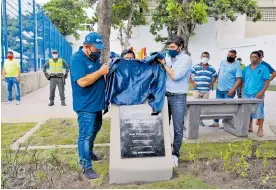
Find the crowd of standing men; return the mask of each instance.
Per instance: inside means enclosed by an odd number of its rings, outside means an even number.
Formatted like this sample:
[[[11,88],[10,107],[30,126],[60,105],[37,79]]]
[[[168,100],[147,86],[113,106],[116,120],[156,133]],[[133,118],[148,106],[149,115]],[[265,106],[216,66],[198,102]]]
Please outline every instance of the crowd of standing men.
[[[184,43],[183,37],[175,36],[167,41],[167,46],[168,56],[163,59],[158,59],[159,64],[161,64],[167,74],[166,89],[166,95],[168,100],[169,116],[169,120],[173,120],[174,135],[173,148],[173,161],[176,168],[178,165],[178,159],[180,155],[180,150],[183,138],[184,120],[187,96],[190,83],[194,88],[194,98],[201,99],[208,99],[210,91],[217,81],[216,99],[223,99],[234,98],[236,94],[241,98],[257,98],[263,101],[258,106],[256,113],[252,114],[248,128],[249,132],[253,132],[253,126],[252,119],[257,119],[259,127],[257,134],[259,137],[263,137],[264,109],[264,103],[265,93],[269,85],[270,81],[276,77],[276,72],[269,64],[262,60],[264,56],[263,50],[253,51],[250,55],[250,63],[247,67],[242,63],[235,50],[230,50],[225,60],[221,61],[218,73],[213,66],[209,64],[210,56],[209,52],[203,52],[201,56],[201,62],[192,66],[192,59],[183,51]],[[58,53],[55,49],[52,53],[53,58],[49,59],[43,68],[46,78],[50,80],[50,101],[49,106],[54,106],[55,89],[57,84],[60,92],[61,105],[65,106],[64,85],[70,68],[70,74],[72,90],[73,104],[73,109],[77,113],[78,117],[79,132],[78,137],[78,151],[84,175],[91,180],[100,177],[93,169],[92,161],[97,161],[102,159],[93,152],[94,142],[97,134],[100,130],[102,125],[102,111],[104,108],[105,86],[105,81],[104,76],[109,73],[109,65],[106,63],[101,64],[100,59],[101,55],[101,51],[104,47],[101,35],[95,32],[91,32],[86,36],[83,44],[77,52],[71,56],[69,67],[63,59],[58,57]],[[20,66],[13,58],[13,53],[9,51],[8,58],[4,65],[2,79],[6,81],[8,96],[8,105],[12,99],[11,89],[15,86],[17,104],[20,104],[20,91],[19,87],[20,73]],[[135,53],[131,50],[124,50],[121,55],[124,59],[135,59]],[[220,127],[219,120],[215,120],[210,127]],[[200,125],[205,126],[202,120]],[[65,66],[66,72],[62,71]],[[47,67],[51,68],[47,71]]]

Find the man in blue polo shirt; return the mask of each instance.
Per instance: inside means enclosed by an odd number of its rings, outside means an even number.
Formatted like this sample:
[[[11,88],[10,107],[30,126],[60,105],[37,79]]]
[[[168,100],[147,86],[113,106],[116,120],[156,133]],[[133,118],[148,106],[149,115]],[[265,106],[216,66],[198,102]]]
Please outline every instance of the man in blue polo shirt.
[[[242,74],[242,70],[241,66],[239,62],[235,60],[237,56],[236,57],[237,52],[234,50],[230,50],[228,53],[227,59],[222,61],[220,65],[218,80],[218,87],[216,91],[216,98],[219,99],[223,99],[234,98],[236,90],[241,83]],[[214,122],[210,127],[219,127],[219,119],[215,119]],[[223,125],[222,127],[219,128],[223,128]]]
[[[261,104],[259,104],[257,108],[256,113],[253,113],[251,118],[250,119],[249,132],[253,132],[252,118],[253,119],[257,119],[259,124],[259,128],[257,134],[257,136],[262,137],[263,135],[264,112],[264,99],[265,93],[269,85],[270,81],[270,76],[268,68],[264,65],[260,63],[261,57],[261,53],[257,51],[255,51],[251,53],[250,58],[251,64],[244,69],[243,74],[243,87],[244,85],[243,94],[243,98],[256,98],[261,99],[263,100]]]
[[[95,32],[91,32],[86,36],[82,47],[77,52],[72,55],[70,62],[70,67],[71,71],[70,73],[73,97],[73,108],[78,116],[79,133],[78,140],[78,151],[80,159],[80,163],[82,166],[84,175],[90,179],[95,179],[100,176],[92,169],[92,160],[95,161],[99,159],[93,152],[93,146],[96,136],[102,125],[102,110],[104,109],[105,83],[104,77],[109,71],[109,66],[106,64],[101,64],[100,61],[101,51],[104,47],[101,36]]]
[[[276,76],[276,72],[274,68],[268,63],[264,61],[263,60],[264,56],[264,52],[262,50],[258,50],[261,54],[261,58],[260,63],[264,65],[268,68],[269,71],[271,76],[270,77],[270,81],[274,80],[274,79]],[[256,125],[258,125],[258,120],[256,120]]]

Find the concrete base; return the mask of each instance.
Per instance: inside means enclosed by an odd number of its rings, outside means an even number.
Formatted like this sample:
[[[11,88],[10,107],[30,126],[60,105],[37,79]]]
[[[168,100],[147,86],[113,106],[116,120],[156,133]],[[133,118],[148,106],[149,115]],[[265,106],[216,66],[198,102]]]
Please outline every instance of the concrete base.
[[[43,87],[47,85],[49,82],[45,77],[43,72],[39,71],[40,72],[35,72],[25,73],[21,74],[20,81],[20,86],[21,96],[25,96],[25,95]],[[6,86],[1,83],[1,91],[2,89],[1,96],[1,101],[3,102],[7,101],[7,95]],[[15,92],[13,88],[13,100],[15,97]]]
[[[168,115],[167,101],[165,100],[162,113],[163,123],[163,127],[165,150],[165,157],[150,157],[122,159],[121,157],[120,140],[120,127],[119,106],[112,105],[110,111],[111,120],[110,143],[110,155],[109,178],[109,184],[123,184],[135,182],[152,182],[157,181],[168,180],[172,178],[173,170],[173,166],[171,144]],[[145,112],[151,113],[152,111],[151,107],[146,103],[143,105],[135,105],[145,107]]]

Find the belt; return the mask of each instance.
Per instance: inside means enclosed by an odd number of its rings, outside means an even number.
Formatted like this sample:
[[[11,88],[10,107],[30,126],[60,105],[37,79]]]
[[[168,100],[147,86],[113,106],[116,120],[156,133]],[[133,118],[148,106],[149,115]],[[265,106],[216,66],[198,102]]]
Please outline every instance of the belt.
[[[171,96],[182,95],[186,95],[186,93],[176,93],[166,92],[166,96]]]

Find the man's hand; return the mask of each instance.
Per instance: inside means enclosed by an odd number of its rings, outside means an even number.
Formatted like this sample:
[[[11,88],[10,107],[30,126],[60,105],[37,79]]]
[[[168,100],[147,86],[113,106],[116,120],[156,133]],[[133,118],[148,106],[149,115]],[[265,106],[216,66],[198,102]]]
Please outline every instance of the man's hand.
[[[211,82],[208,86],[209,90],[213,85]]]
[[[104,63],[101,67],[99,71],[100,71],[102,75],[105,75],[109,73],[109,65],[106,63]]]
[[[264,94],[263,92],[259,92],[256,97],[258,99],[262,99],[262,98]]]
[[[233,96],[235,92],[235,90],[231,90],[233,89],[229,90],[228,94],[226,95],[230,96]]]
[[[2,75],[2,81],[6,80],[5,79],[4,75],[3,77]]]
[[[17,80],[18,84],[20,81],[20,77],[18,75]]]
[[[191,82],[192,86],[196,88],[197,86],[195,82]]]
[[[165,63],[165,59],[157,59],[159,63],[161,63],[163,66]]]
[[[46,71],[45,76],[47,79],[48,80],[50,80],[50,76]]]

